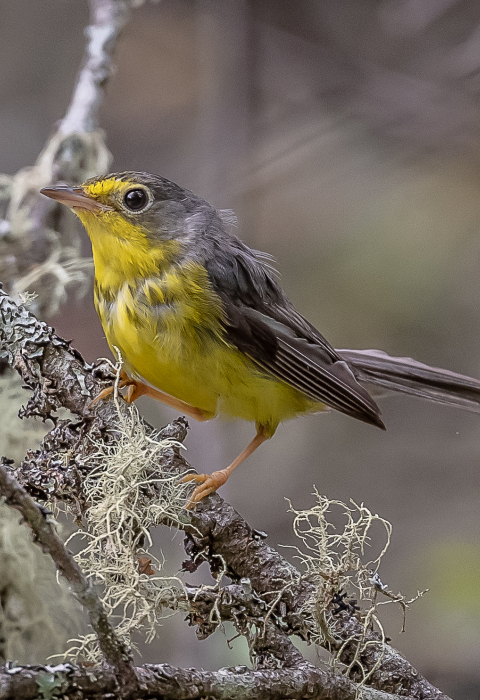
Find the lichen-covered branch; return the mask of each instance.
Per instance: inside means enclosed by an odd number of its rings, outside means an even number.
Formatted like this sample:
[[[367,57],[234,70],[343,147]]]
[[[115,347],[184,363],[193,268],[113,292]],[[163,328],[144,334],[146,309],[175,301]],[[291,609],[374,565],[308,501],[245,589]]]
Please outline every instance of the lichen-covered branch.
[[[242,577],[248,577],[257,593],[264,596],[283,589],[281,600],[285,611],[281,619],[287,623],[289,632],[298,634],[302,637],[308,639],[310,632],[304,621],[301,610],[308,597],[315,594],[314,586],[301,577],[297,569],[266,543],[231,506],[217,496],[208,503],[202,503],[192,515],[192,522],[197,530],[201,532],[201,538],[193,530],[189,535],[191,544],[189,550],[197,553],[204,552],[214,571],[218,564],[220,556],[227,565],[227,574],[236,580]],[[432,700],[448,700],[446,695],[432,685],[392,647],[382,642],[379,634],[369,629],[365,631],[362,623],[354,617],[342,612],[337,616],[335,626],[331,631],[337,640],[337,649],[344,645],[340,660],[347,665],[351,663],[357,651],[359,642],[364,641],[360,660],[365,669],[376,669],[368,681],[372,686],[388,692],[402,692],[413,697]],[[325,643],[326,648],[330,649],[332,645]]]
[[[249,579],[242,579],[240,584],[231,584],[215,590],[203,586],[199,587],[185,586],[185,593],[188,603],[188,613],[189,624],[197,627],[197,638],[204,639],[214,632],[220,624],[227,620],[233,622],[237,632],[248,639],[251,656],[255,658],[257,668],[269,668],[277,666],[284,668],[291,668],[304,665],[305,659],[292,643],[287,635],[269,614],[269,607],[261,597],[253,590]]]
[[[118,429],[118,413],[113,401],[100,401],[91,412],[86,407],[105,385],[109,370],[106,366],[87,367],[76,352],[64,341],[58,338],[46,324],[38,321],[24,308],[17,305],[5,292],[0,292],[0,356],[20,373],[25,384],[34,392],[23,414],[49,418],[59,406],[64,406],[79,417],[79,421],[60,421],[44,440],[40,450],[29,454],[15,474],[29,492],[42,499],[53,493],[57,498],[71,502],[77,498],[79,517],[84,506],[81,493],[82,470],[87,468],[91,438],[113,440]],[[241,579],[249,579],[253,589],[268,605],[276,602],[269,619],[286,635],[297,634],[308,640],[311,632],[302,615],[302,607],[307,599],[315,593],[314,586],[300,576],[300,572],[265,542],[265,535],[256,531],[228,504],[215,493],[200,503],[195,511],[190,513],[190,523],[183,526],[187,534],[186,546],[192,567],[207,559],[215,576],[224,566],[226,574],[238,585]],[[367,683],[378,690],[420,699],[448,700],[446,696],[430,684],[396,651],[382,641],[379,635],[345,611],[336,616],[332,633],[335,643],[326,642],[325,647],[335,650],[342,648],[341,660],[348,665],[358,655],[363,668],[372,672]],[[163,430],[164,436],[183,441],[186,431],[185,421],[177,421]],[[169,457],[167,467],[181,471],[189,467],[174,448]]]
[[[59,132],[65,134],[80,132],[94,132],[98,127],[98,114],[106,84],[113,70],[113,54],[119,34],[128,20],[129,10],[132,4],[131,0],[89,0],[91,21],[85,32],[88,39],[82,67],[78,75],[73,95],[66,114],[59,126]]]
[[[132,690],[138,686],[129,650],[117,639],[106,614],[93,587],[87,580],[71,554],[67,550],[43,511],[12,476],[7,473],[4,465],[0,464],[0,496],[5,499],[5,503],[18,511],[32,531],[34,539],[53,560],[57,568],[68,582],[72,591],[88,613],[90,622],[97,636],[105,660],[115,672],[119,683],[124,687]]]
[[[0,277],[9,291],[15,295],[34,289],[39,291],[33,307],[42,317],[55,313],[66,297],[65,289],[73,283],[81,293],[86,291],[91,275],[92,261],[81,257],[79,223],[71,213],[39,194],[40,189],[54,182],[62,181],[77,184],[92,176],[106,172],[110,159],[104,140],[103,133],[98,126],[98,113],[109,77],[113,70],[113,54],[119,35],[129,16],[130,0],[90,0],[90,24],[86,30],[87,40],[84,58],[67,112],[48,141],[33,167],[23,169],[11,178],[4,176],[0,185],[0,222],[2,233],[0,244]]]
[[[214,700],[296,700],[300,698],[315,700],[356,700],[360,697],[364,700],[409,700],[404,696],[396,696],[369,688],[362,688],[362,695],[358,696],[358,686],[347,679],[331,672],[320,670],[305,662],[303,666],[292,669],[278,669],[253,671],[244,666],[224,668],[214,672],[178,668],[165,664],[143,666],[136,669],[139,687],[134,696],[136,700],[153,700],[160,697],[164,700],[203,700],[207,698]],[[40,693],[42,686],[56,692],[52,697],[71,694],[77,700],[86,700],[107,697],[114,700],[126,697],[118,687],[114,673],[106,669],[73,667],[66,664],[55,667],[29,666],[18,668],[0,668],[0,700],[38,700],[47,696]]]

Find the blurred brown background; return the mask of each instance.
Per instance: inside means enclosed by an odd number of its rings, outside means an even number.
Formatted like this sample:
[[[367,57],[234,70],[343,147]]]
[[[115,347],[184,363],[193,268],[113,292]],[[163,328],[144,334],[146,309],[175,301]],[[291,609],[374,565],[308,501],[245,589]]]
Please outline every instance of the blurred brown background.
[[[234,208],[239,218],[239,235],[253,247],[270,251],[278,261],[284,287],[299,308],[336,347],[374,347],[480,377],[480,167],[480,5],[466,0],[300,0],[294,3],[283,0],[164,0],[161,4],[146,3],[134,11],[118,47],[116,75],[111,79],[102,111],[102,123],[113,158],[112,170],[133,169],[159,173],[202,195],[219,208]],[[384,625],[393,642],[429,679],[460,700],[479,697],[480,606],[479,489],[480,416],[395,396],[382,403],[387,434],[338,414],[309,417],[281,426],[272,442],[264,446],[234,476],[222,493],[253,526],[268,533],[271,544],[294,542],[285,496],[299,509],[312,504],[312,485],[331,498],[355,499],[394,523],[393,543],[379,573],[384,582],[410,596],[428,586],[430,593],[412,607],[403,636],[399,609],[385,607]],[[0,172],[12,173],[33,162],[67,106],[84,47],[83,30],[88,21],[88,7],[82,0],[0,0]],[[179,618],[172,618],[160,632],[160,642],[143,650],[144,660],[210,668],[246,662],[245,649],[238,641],[230,652],[221,633],[201,644]],[[197,469],[210,471],[228,463],[254,434],[252,425],[216,423],[191,426],[187,457]],[[90,298],[78,303],[73,297],[52,322],[60,334],[71,338],[88,361],[109,353]],[[158,533],[174,574],[182,557],[181,535]],[[158,427],[176,414],[146,400],[140,409]]]

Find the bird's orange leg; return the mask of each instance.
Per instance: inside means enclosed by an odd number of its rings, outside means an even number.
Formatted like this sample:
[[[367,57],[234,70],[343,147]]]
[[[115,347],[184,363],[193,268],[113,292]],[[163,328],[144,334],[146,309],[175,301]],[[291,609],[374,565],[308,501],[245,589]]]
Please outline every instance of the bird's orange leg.
[[[100,401],[104,399],[109,397],[114,391],[114,385],[113,385],[101,391],[95,399],[89,404],[88,408],[90,408]],[[124,370],[120,370],[120,380],[118,386],[122,388],[130,384],[130,379]]]
[[[188,474],[181,480],[184,482],[194,481],[199,483],[191,495],[187,508],[190,509],[201,500],[208,495],[215,492],[219,488],[224,485],[235,468],[248,458],[265,440],[269,439],[270,436],[265,435],[264,427],[261,424],[257,429],[257,434],[249,444],[228,467],[222,470],[216,471],[211,474]]]
[[[128,387],[125,397],[125,401],[130,405],[132,403],[142,395],[149,396],[181,412],[198,421],[206,421],[213,418],[214,414],[192,406],[182,401],[164,393],[140,381],[128,376],[122,369],[121,371],[119,384],[119,388]],[[97,402],[111,395],[114,390],[113,386],[105,389],[90,403],[89,408]]]

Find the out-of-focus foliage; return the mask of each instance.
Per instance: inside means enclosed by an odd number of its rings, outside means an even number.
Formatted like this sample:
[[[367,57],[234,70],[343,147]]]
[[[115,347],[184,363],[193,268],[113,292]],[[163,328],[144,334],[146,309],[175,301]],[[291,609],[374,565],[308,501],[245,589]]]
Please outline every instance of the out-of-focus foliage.
[[[55,568],[50,558],[31,542],[31,530],[20,523],[18,513],[0,501],[0,557],[2,564],[0,568],[0,594],[2,601],[0,612],[0,658],[31,664],[44,662],[48,656],[62,652],[66,647],[68,638],[79,628],[80,616],[64,581],[57,582],[55,576]]]

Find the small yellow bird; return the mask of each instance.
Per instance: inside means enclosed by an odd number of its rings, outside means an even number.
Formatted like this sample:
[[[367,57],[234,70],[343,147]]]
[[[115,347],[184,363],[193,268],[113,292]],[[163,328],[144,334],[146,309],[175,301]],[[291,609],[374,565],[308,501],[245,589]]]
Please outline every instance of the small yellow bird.
[[[41,193],[72,208],[85,226],[92,243],[95,272],[94,294],[96,307],[109,345],[119,347],[127,369],[121,385],[128,386],[127,401],[146,393],[198,420],[208,420],[218,415],[256,422],[256,435],[248,446],[228,467],[209,475],[188,475],[199,484],[191,497],[192,505],[224,484],[232,471],[274,433],[279,423],[299,415],[334,408],[348,415],[384,429],[378,406],[359,381],[478,411],[480,407],[480,381],[424,365],[408,358],[393,358],[378,351],[335,351],[311,323],[298,313],[275,280],[268,255],[252,250],[228,231],[229,216],[187,190],[162,177],[140,172],[124,172],[91,179],[79,187],[42,188]]]

